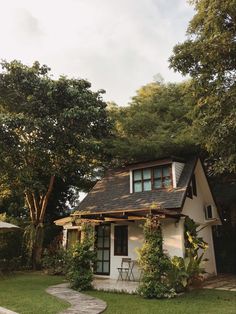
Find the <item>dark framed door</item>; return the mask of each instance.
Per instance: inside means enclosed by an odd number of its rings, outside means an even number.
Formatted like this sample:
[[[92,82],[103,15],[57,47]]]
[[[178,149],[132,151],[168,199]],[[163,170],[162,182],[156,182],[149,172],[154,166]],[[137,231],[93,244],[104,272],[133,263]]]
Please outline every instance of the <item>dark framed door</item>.
[[[109,275],[110,273],[110,225],[99,225],[98,227],[97,225],[95,229],[96,233],[95,243],[97,262],[96,260],[95,274],[105,275]]]

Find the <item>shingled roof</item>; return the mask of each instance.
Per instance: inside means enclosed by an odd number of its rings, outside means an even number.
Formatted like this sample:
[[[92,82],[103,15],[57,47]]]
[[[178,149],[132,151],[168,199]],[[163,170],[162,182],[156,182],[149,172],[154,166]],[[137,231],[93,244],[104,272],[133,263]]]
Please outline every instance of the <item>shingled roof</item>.
[[[76,209],[75,215],[78,215],[82,212],[89,212],[93,213],[106,212],[116,212],[130,210],[148,209],[154,203],[166,209],[170,209],[181,210],[186,196],[186,191],[194,171],[197,159],[195,156],[186,161],[176,188],[155,190],[156,191],[149,191],[133,193],[130,193],[130,167],[109,171],[105,177],[96,183],[92,189]]]

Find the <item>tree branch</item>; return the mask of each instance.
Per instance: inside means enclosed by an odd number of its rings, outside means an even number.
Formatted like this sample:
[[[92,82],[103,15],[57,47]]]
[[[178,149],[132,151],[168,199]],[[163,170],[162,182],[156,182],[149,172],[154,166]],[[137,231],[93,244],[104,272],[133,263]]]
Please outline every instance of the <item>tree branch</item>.
[[[53,189],[53,187],[55,179],[55,175],[54,175],[52,176],[51,176],[48,189],[46,194],[43,198],[41,209],[39,220],[42,223],[44,219],[45,213],[49,198]]]
[[[34,204],[34,203],[32,199],[32,198],[31,194],[27,191],[26,190],[25,195],[27,204],[29,208],[31,220],[34,225],[36,221],[35,209]]]

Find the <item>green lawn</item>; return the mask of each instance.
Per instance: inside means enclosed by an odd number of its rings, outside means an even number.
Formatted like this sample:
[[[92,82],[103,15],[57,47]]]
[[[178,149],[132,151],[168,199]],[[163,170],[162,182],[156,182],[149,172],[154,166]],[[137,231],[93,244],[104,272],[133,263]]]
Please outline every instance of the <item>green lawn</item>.
[[[236,314],[236,292],[232,292],[212,290],[198,290],[170,300],[146,300],[134,295],[129,295],[91,291],[87,293],[107,302],[108,307],[104,314],[163,314],[214,314]],[[29,272],[3,278],[0,276],[0,306],[8,308],[21,314],[49,314],[58,313],[69,306],[69,304],[53,297],[47,294],[44,290],[49,286],[63,282],[63,277],[44,275],[40,273],[35,273]]]
[[[58,276],[52,276],[44,275],[40,273],[25,273],[23,274],[12,275],[7,277],[0,277],[0,306],[5,307],[9,309],[17,312],[21,314],[40,314],[44,313],[50,314],[57,313],[68,307],[70,305],[68,303],[51,296],[45,292],[46,288],[52,285],[61,283],[63,280],[63,278]]]
[[[170,300],[148,300],[137,297],[139,296],[112,293],[98,292],[94,291],[88,293],[107,302],[108,307],[104,314],[154,314],[201,314],[199,313],[206,314],[236,314],[236,292],[232,292],[212,290],[198,290]]]

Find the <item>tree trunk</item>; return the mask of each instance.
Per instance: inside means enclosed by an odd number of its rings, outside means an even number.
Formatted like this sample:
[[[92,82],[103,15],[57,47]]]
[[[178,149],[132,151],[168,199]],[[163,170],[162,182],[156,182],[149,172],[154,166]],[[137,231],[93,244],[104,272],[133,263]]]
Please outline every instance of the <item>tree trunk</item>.
[[[32,249],[32,263],[33,269],[37,270],[41,268],[41,261],[43,246],[44,232],[44,228],[43,224],[37,224],[39,225],[35,226],[34,235],[34,239]]]
[[[31,231],[30,239],[31,243],[30,247],[32,248],[31,254],[32,262],[33,269],[40,269],[41,265],[41,259],[43,247],[44,231],[44,226],[43,226],[45,215],[46,210],[48,203],[48,201],[52,191],[55,179],[55,176],[51,176],[48,188],[46,194],[38,193],[34,191],[33,192],[28,190],[25,192],[25,196],[28,207],[30,212],[31,222],[32,227]]]

